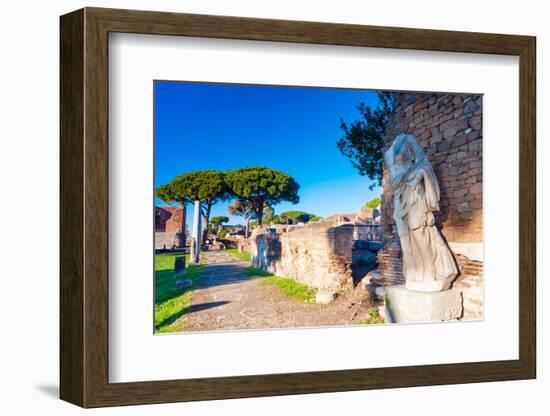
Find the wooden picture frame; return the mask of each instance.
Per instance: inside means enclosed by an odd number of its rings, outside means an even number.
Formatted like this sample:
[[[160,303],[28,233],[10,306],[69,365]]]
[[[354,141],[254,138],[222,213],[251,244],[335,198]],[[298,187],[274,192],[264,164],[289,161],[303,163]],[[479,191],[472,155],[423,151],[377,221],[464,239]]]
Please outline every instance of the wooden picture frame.
[[[60,395],[62,399],[83,407],[93,407],[328,392],[536,378],[536,279],[535,268],[536,238],[535,59],[535,37],[508,35],[428,30],[215,16],[91,8],[86,8],[61,16],[61,92],[61,148],[60,345]],[[297,373],[122,383],[109,383],[108,374],[108,115],[108,36],[110,32],[305,43],[489,54],[519,56],[520,171],[519,192],[521,198],[519,221],[520,238],[519,291],[519,360],[514,360]]]

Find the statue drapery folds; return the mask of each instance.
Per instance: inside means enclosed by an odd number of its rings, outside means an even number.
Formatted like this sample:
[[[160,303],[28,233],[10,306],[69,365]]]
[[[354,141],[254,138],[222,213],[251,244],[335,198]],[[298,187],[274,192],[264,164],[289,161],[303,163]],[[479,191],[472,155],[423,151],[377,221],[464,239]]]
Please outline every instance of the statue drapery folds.
[[[394,142],[384,155],[385,162],[389,172],[389,182],[393,195],[393,215],[400,240],[403,254],[403,271],[408,289],[422,291],[439,291],[449,289],[458,272],[455,261],[451,252],[435,225],[434,212],[439,211],[440,190],[436,176],[430,163],[415,136],[407,134],[401,134],[395,138]]]

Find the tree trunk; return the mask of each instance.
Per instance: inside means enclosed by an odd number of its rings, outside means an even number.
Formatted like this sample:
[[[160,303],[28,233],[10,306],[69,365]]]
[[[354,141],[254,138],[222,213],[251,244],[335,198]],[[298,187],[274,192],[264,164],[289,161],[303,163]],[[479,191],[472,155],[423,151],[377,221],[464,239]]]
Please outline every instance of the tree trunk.
[[[262,228],[263,222],[263,211],[264,209],[263,205],[263,201],[258,209],[258,224],[260,228]]]
[[[208,234],[209,230],[209,219],[211,211],[212,205],[213,205],[211,201],[208,201],[206,206],[205,214],[204,215],[205,221],[203,233],[203,241],[205,242],[207,239]]]
[[[181,203],[182,213],[182,220],[181,225],[179,242],[180,244],[180,249],[181,247],[185,248],[186,240],[186,204],[183,200]]]
[[[246,217],[245,220],[245,238],[248,238],[249,236],[249,229],[250,217]]]

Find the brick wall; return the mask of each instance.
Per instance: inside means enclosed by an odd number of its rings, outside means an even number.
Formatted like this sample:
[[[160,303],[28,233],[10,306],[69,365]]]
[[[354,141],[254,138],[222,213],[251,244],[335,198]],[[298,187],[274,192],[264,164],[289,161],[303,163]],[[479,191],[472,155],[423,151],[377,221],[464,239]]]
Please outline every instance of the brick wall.
[[[184,207],[164,206],[162,207],[155,207],[155,228],[157,231],[174,232],[182,230],[183,215]]]
[[[176,235],[183,229],[183,221],[185,213],[184,207],[165,206],[161,207],[155,207],[155,249],[161,249],[165,248],[170,249],[183,246],[183,239],[181,239]],[[185,233],[187,234],[187,229],[185,229]]]
[[[459,242],[482,242],[482,95],[426,94],[401,93],[396,95],[396,108],[387,125],[384,149],[388,149],[396,136],[402,133],[410,133],[417,137],[433,167],[441,189],[440,211],[436,216],[438,225],[448,241]],[[393,206],[389,189],[385,186],[382,208],[382,220],[386,233],[395,234],[394,221],[392,217]]]
[[[436,224],[453,251],[460,273],[453,286],[463,291],[464,305],[464,319],[481,319],[483,315],[482,191],[482,95],[441,94],[423,94],[403,93],[396,95],[396,107],[388,123],[384,143],[384,150],[388,149],[397,135],[407,133],[415,135],[424,149],[433,167],[440,186],[440,212],[436,213]],[[386,246],[378,253],[379,270],[382,274],[382,284],[403,284],[401,250],[393,218],[393,207],[391,191],[387,183],[387,174],[385,173],[381,212],[382,216],[381,223],[384,229]]]
[[[257,229],[251,237],[251,249],[254,265],[277,275],[291,278],[315,288],[323,290],[334,291],[352,285],[352,273],[351,269],[353,242],[353,225],[334,226],[330,224],[319,222],[321,223],[311,223],[304,227],[295,229],[285,233],[272,233]]]

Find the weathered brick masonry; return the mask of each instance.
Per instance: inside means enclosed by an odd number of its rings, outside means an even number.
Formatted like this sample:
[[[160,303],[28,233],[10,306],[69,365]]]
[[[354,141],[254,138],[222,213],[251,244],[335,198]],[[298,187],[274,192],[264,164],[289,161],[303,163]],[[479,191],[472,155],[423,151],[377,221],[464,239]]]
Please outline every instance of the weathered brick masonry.
[[[182,227],[183,213],[183,208],[179,207],[169,206],[165,206],[161,207],[155,207],[155,227],[156,231],[163,232],[167,232],[180,231]]]
[[[277,275],[288,277],[317,289],[332,291],[353,285],[351,269],[354,225],[346,225],[334,226],[325,222],[309,224],[303,228],[284,233],[271,233],[264,230],[255,231],[252,237],[252,252],[254,265]]]
[[[161,207],[155,207],[155,249],[170,249],[180,247],[182,241],[179,236],[183,226],[183,221],[184,209],[180,207],[168,206]]]
[[[388,149],[396,136],[402,133],[410,133],[417,137],[433,167],[441,188],[440,212],[436,214],[437,225],[454,253],[462,275],[455,281],[455,286],[463,291],[464,296],[465,318],[473,319],[482,318],[483,265],[482,260],[482,222],[482,95],[396,93],[396,107],[387,125],[383,148]],[[386,237],[386,247],[378,253],[379,268],[388,284],[403,283],[401,252],[393,218],[393,208],[391,191],[385,182],[382,205],[382,224]],[[384,174],[384,183],[388,178]]]

